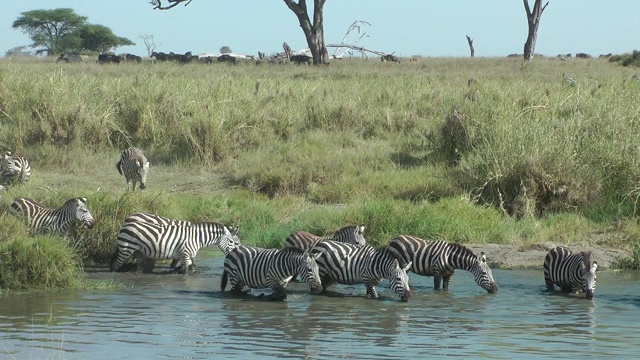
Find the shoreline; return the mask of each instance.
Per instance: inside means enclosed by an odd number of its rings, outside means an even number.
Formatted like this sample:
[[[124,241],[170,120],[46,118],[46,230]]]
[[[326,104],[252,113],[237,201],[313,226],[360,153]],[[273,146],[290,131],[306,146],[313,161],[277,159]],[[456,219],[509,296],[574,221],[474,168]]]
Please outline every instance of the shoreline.
[[[566,245],[551,243],[545,243],[521,245],[487,244],[463,244],[477,254],[484,250],[487,260],[492,269],[538,269],[542,270],[545,257],[549,250],[557,246],[565,246],[572,250],[572,252],[583,251],[592,251],[592,259],[598,263],[598,271],[605,270],[609,270],[617,264],[624,263],[629,263],[633,260],[632,253],[630,249],[617,248],[578,244]]]

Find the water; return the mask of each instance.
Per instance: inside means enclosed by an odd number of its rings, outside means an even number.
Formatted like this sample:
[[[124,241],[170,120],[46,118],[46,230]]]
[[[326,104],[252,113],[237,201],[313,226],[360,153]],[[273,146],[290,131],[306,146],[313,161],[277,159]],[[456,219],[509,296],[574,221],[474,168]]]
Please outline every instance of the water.
[[[320,359],[360,358],[381,359],[405,357],[418,358],[456,357],[498,359],[529,358],[635,358],[640,352],[640,333],[637,322],[640,303],[640,272],[600,272],[594,299],[588,300],[576,296],[545,292],[542,271],[493,271],[501,290],[496,294],[488,294],[474,283],[471,274],[461,271],[453,276],[449,292],[432,291],[433,279],[411,274],[412,300],[403,304],[384,285],[378,287],[384,299],[372,300],[363,298],[364,285],[334,285],[328,296],[310,295],[303,284],[291,283],[288,302],[266,302],[256,298],[243,299],[222,294],[219,290],[223,257],[198,257],[198,273],[188,276],[175,275],[111,274],[104,271],[90,272],[92,278],[114,278],[128,285],[122,289],[108,290],[14,293],[0,298],[0,358],[33,359],[138,359],[142,358],[231,359],[291,358]]]

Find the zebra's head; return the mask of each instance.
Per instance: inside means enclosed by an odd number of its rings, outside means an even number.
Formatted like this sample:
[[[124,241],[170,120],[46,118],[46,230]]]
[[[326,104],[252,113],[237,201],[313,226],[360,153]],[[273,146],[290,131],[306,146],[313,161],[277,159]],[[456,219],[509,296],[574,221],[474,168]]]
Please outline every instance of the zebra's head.
[[[581,266],[583,291],[587,299],[592,299],[595,290],[596,282],[596,270],[598,265],[596,261],[590,262],[590,253],[585,254],[587,260],[581,261],[580,266]]]
[[[492,272],[487,262],[486,256],[484,252],[481,252],[477,258],[475,263],[471,271],[474,274],[475,282],[489,293],[495,293],[498,291],[498,287],[492,275]]]
[[[88,229],[91,229],[94,225],[94,219],[89,210],[87,204],[87,199],[83,197],[84,198],[75,198],[70,200],[75,211],[75,217],[77,221],[82,223],[82,225]]]
[[[408,278],[407,271],[411,267],[412,263],[411,261],[407,263],[404,267],[401,267],[397,259],[394,258],[392,261],[392,270],[388,279],[390,283],[390,288],[399,296],[401,301],[406,303],[411,298],[411,294],[408,282]]]
[[[140,189],[142,190],[146,189],[146,183],[150,164],[147,160],[141,167],[139,163],[137,169],[140,180]]]
[[[312,254],[308,251],[304,251],[302,254],[302,260],[299,264],[299,266],[296,273],[300,276],[301,280],[307,284],[313,293],[318,293],[322,292],[323,288],[319,274],[319,268],[316,260],[320,257],[322,253],[320,252]],[[297,250],[287,250],[290,251],[299,251]]]
[[[239,230],[237,227],[223,225],[223,232],[220,237],[219,243],[219,247],[223,253],[227,254],[232,251],[240,245],[240,241],[237,235]]]
[[[365,245],[366,241],[364,237],[364,233],[365,227],[364,225],[353,226],[353,234],[354,244],[359,245]]]

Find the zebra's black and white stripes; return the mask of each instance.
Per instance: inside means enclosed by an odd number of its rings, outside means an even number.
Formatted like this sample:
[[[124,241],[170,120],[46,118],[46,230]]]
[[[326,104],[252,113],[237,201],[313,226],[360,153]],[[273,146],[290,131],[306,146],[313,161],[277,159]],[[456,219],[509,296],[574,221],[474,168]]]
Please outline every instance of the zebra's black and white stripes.
[[[591,299],[595,291],[597,262],[591,260],[591,252],[584,252],[572,253],[570,249],[559,246],[549,251],[544,260],[543,267],[545,283],[548,290],[553,290],[555,284],[566,292],[576,292],[583,291],[586,298]]]
[[[0,166],[0,183],[6,186],[15,184],[28,182],[31,175],[31,167],[29,161],[23,157],[13,155],[10,151],[6,151],[3,156]]]
[[[444,291],[448,290],[451,277],[456,269],[463,269],[472,273],[477,284],[490,293],[498,292],[498,286],[493,278],[491,270],[486,261],[486,255],[482,252],[478,257],[469,249],[462,245],[443,241],[427,241],[413,236],[403,235],[390,240],[389,248],[403,264],[411,262],[410,271],[419,275],[434,277],[434,289],[438,290],[442,279]]]
[[[60,207],[55,209],[44,207],[33,200],[28,198],[17,198],[10,204],[9,209],[10,213],[23,216],[28,223],[33,233],[45,233],[49,232],[62,235],[67,234],[73,224],[81,224],[87,228],[92,228],[94,224],[94,220],[88,208],[86,198],[73,198],[68,200]]]
[[[288,283],[295,274],[299,275],[308,285],[313,293],[322,291],[322,286],[319,276],[318,267],[316,260],[319,255],[312,255],[307,251],[302,251],[295,249],[268,249],[253,247],[239,246],[225,256],[224,269],[221,282],[221,290],[224,291],[229,278],[231,285],[231,291],[235,293],[243,293],[247,292],[246,288],[270,288],[274,291],[270,298],[277,300],[286,300],[286,288]]]
[[[140,149],[136,147],[131,147],[123,151],[119,160],[116,165],[118,172],[125,177],[127,184],[127,190],[129,189],[129,185],[131,182],[131,190],[135,192],[136,183],[140,182],[140,189],[143,190],[146,188],[146,183],[149,170],[149,163]]]
[[[412,265],[409,263],[401,267],[398,261],[387,248],[375,248],[369,245],[358,245],[329,241],[320,241],[311,250],[313,255],[320,254],[317,260],[320,276],[324,290],[333,283],[348,284],[364,283],[366,287],[366,296],[373,298],[379,298],[375,286],[383,279],[388,279],[390,287],[399,297],[401,301],[408,301],[411,295],[406,270]]]
[[[332,241],[355,244],[358,245],[365,245],[366,241],[363,234],[365,227],[362,225],[346,225],[336,231],[331,235],[320,237],[305,231],[297,231],[289,235],[286,239],[284,245],[285,248],[293,248],[301,250],[310,250],[319,241]]]
[[[161,259],[180,259],[183,273],[187,273],[193,259],[201,248],[217,244],[225,254],[232,250],[240,244],[237,235],[237,229],[217,222],[194,223],[190,226],[168,225],[164,226],[143,222],[129,222],[122,226],[117,237],[117,249],[111,261],[111,270],[116,271],[138,251],[147,258],[156,260]]]

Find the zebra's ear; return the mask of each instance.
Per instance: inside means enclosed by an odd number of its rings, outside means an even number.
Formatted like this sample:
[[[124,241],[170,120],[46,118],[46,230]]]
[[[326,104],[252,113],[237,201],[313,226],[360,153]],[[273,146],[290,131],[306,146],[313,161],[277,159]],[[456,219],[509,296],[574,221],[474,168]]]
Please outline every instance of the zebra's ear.
[[[590,269],[590,273],[594,276],[595,276],[595,273],[598,265],[596,261],[593,261],[592,265]]]
[[[406,266],[402,268],[402,270],[407,271],[409,270],[412,264],[412,261],[410,261],[405,265]]]
[[[229,226],[227,226],[228,231],[230,232],[232,236],[237,236],[237,235],[239,231],[239,227]]]
[[[314,253],[310,254],[313,259],[315,260],[319,259],[322,254],[322,252],[316,252],[318,253]],[[341,264],[341,268],[343,265],[343,264]],[[343,261],[341,262],[343,263]]]
[[[480,257],[481,264],[482,263],[486,263],[487,261],[486,256],[484,252],[481,252]]]

